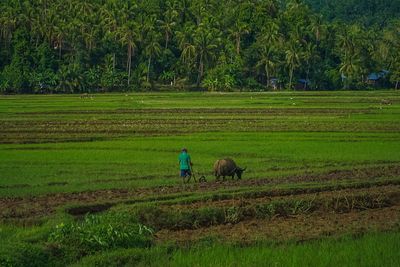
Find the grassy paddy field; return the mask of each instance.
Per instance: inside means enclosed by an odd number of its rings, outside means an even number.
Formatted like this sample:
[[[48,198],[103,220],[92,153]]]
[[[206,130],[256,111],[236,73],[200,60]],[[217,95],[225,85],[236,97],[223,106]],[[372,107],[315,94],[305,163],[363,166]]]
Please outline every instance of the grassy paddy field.
[[[400,265],[400,129],[400,94],[396,91],[365,92],[290,92],[268,93],[166,93],[94,95],[0,96],[0,266],[305,266],[396,266]],[[239,165],[247,168],[242,180],[215,181],[211,174],[214,161],[227,156],[234,158]],[[177,157],[182,147],[187,147],[192,157],[196,176],[205,175],[208,182],[183,185],[178,176]]]

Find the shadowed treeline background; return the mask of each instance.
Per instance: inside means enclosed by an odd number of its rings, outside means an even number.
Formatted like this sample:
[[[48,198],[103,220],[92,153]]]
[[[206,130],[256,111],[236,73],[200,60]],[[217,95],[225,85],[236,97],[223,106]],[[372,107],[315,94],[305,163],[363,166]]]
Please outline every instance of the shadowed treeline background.
[[[231,90],[237,88],[256,90],[294,88],[299,89],[361,89],[381,87],[391,88],[399,86],[400,74],[399,1],[335,1],[295,0],[287,1],[271,0],[261,1],[249,0],[243,1],[231,0],[222,2],[215,0],[151,0],[147,1],[73,0],[62,1],[46,0],[5,0],[0,2],[0,93],[41,93],[152,90],[172,87],[177,90],[200,87],[210,90]]]

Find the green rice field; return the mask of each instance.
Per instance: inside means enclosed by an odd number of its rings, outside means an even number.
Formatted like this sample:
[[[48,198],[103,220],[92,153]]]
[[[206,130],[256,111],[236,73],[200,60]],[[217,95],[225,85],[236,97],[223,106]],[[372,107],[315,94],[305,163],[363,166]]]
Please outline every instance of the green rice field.
[[[290,92],[181,93],[147,93],[72,95],[0,95],[0,266],[399,266],[400,194],[400,95],[398,91]],[[227,157],[233,158],[240,167],[247,167],[241,179],[217,181],[212,173],[215,160]],[[196,177],[205,176],[206,182],[183,183],[179,176],[178,154],[185,146],[191,156]]]

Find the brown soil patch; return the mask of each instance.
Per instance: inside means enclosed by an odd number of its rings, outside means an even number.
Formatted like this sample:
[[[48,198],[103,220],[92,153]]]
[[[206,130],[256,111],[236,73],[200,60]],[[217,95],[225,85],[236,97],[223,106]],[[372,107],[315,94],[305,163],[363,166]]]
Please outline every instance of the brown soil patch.
[[[103,203],[105,204],[101,204],[82,206],[69,208],[66,210],[69,214],[77,216],[84,215],[88,213],[95,213],[104,211],[112,207],[114,205],[110,203]]]
[[[396,177],[400,176],[400,166],[396,165],[383,166],[351,170],[340,170],[319,175],[315,174],[296,176],[279,179],[268,179],[228,180],[224,182],[217,182],[213,181],[205,183],[193,184],[184,186],[180,185],[174,186],[131,189],[116,189],[80,192],[74,193],[60,193],[34,197],[4,198],[0,198],[0,219],[19,219],[45,216],[55,212],[58,207],[68,204],[88,205],[97,204],[100,202],[113,203],[124,202],[135,203],[138,199],[142,199],[146,197],[160,197],[178,193],[211,192],[224,189],[236,189],[244,186],[256,188],[260,186],[281,184],[314,181],[345,180],[352,180],[369,179],[379,177]],[[297,191],[278,191],[276,195],[301,194],[302,192],[315,193],[315,191],[307,191],[307,189],[300,189]],[[368,184],[351,185],[350,188],[364,187],[368,187]],[[398,181],[393,181],[388,184],[398,184]],[[325,191],[334,189],[327,188]],[[385,181],[384,183],[379,185],[385,185]]]
[[[292,192],[288,191],[287,194],[278,194],[274,195],[274,191],[268,196],[264,196],[258,197],[256,194],[254,198],[248,197],[239,197],[223,200],[214,200],[202,201],[186,204],[180,204],[168,205],[168,209],[176,209],[180,210],[185,209],[196,209],[210,207],[230,207],[234,206],[239,207],[263,203],[268,203],[273,201],[286,200],[284,201],[292,200],[327,199],[332,199],[350,197],[363,194],[373,196],[389,196],[392,203],[400,203],[400,185],[390,185],[386,186],[376,186],[368,188],[355,188],[339,190],[302,193],[301,190]]]
[[[228,224],[215,226],[193,230],[183,230],[179,231],[163,230],[156,233],[157,242],[168,242],[187,243],[191,242],[212,236],[222,240],[248,242],[264,239],[280,241],[295,240],[306,240],[324,237],[326,236],[339,235],[350,233],[364,233],[370,231],[384,231],[399,228],[400,224],[400,205],[390,207],[359,212],[341,213],[318,213],[297,215],[287,218],[279,217],[268,220],[254,220],[244,221],[237,224]]]
[[[277,180],[282,183],[285,182],[306,182],[327,181],[331,180],[362,179],[370,179],[380,177],[396,177],[400,176],[400,165],[397,164],[393,165],[389,165],[369,167],[349,169],[350,170],[335,170],[329,171],[325,173],[314,173],[310,172],[303,174],[299,175],[295,175],[283,178],[275,179],[264,179],[250,180],[238,181],[235,183],[241,183],[241,185],[258,185],[258,186],[277,182]]]
[[[12,198],[0,198],[0,219],[24,219],[32,217],[41,217],[55,212],[58,207],[68,204],[74,204],[85,203],[86,205],[100,201],[98,200],[105,201],[118,200],[125,199],[132,195],[128,190],[120,189],[116,189],[112,190],[102,190],[89,192],[69,193],[61,193],[36,197]]]

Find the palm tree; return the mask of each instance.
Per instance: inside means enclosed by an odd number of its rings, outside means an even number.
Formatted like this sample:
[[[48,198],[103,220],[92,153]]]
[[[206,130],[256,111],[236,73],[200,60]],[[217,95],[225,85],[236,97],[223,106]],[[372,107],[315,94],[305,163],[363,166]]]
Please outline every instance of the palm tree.
[[[370,44],[365,44],[361,37],[365,34],[361,30],[361,28],[356,25],[353,25],[349,27],[344,27],[338,36],[337,47],[338,51],[340,54],[341,62],[339,70],[343,77],[345,77],[344,88],[348,88],[348,87],[355,79],[359,73],[362,80],[362,76],[366,71],[365,64],[362,64],[362,59],[365,59],[363,50],[363,46],[369,45]]]
[[[13,15],[11,10],[5,10],[0,13],[0,37],[8,42],[10,41],[12,37],[12,33],[14,32],[17,22],[17,18],[14,16]]]
[[[189,73],[190,72],[195,60],[196,54],[196,48],[194,44],[194,35],[195,29],[194,25],[190,24],[186,23],[188,24],[185,24],[181,31],[177,31],[176,33],[176,37],[178,42],[178,46],[181,52],[181,54],[180,58],[182,62],[186,67],[186,71]]]
[[[216,28],[209,27],[202,23],[196,28],[192,25],[186,25],[183,31],[177,32],[178,45],[181,50],[181,59],[187,66],[188,71],[192,66],[196,66],[197,70],[197,79],[196,83],[198,87],[204,74],[205,68],[212,60],[216,58],[216,49],[219,45],[221,39],[219,35],[220,33]]]
[[[178,12],[172,8],[170,8],[165,12],[164,16],[164,20],[158,20],[160,27],[164,32],[165,40],[165,49],[167,49],[170,38],[173,32],[173,30],[176,25],[176,20],[178,16]]]
[[[53,30],[55,39],[55,43],[54,48],[59,50],[59,59],[61,59],[62,55],[62,50],[65,34],[66,34],[65,31],[64,27],[60,25],[54,25]]]
[[[198,25],[199,26],[202,22],[204,17],[206,17],[207,13],[212,11],[206,8],[209,7],[209,3],[207,3],[207,0],[196,0],[191,2],[190,10],[192,15],[196,18],[196,25]]]
[[[271,71],[276,65],[277,64],[275,56],[276,51],[275,47],[271,46],[264,46],[261,50],[260,56],[258,61],[256,65],[258,67],[264,67],[265,72],[267,80],[267,88],[269,87],[270,83]]]
[[[66,65],[61,66],[61,67],[58,74],[59,79],[59,83],[58,87],[64,91],[65,92],[73,92],[76,90],[82,90],[83,88],[83,84],[84,78],[79,65],[75,63],[74,64]]]
[[[181,19],[181,24],[185,24],[188,20],[189,19],[190,11],[191,0],[176,0],[173,5],[175,9],[176,9]]]
[[[202,78],[204,74],[205,65],[209,64],[211,60],[216,58],[216,50],[221,40],[218,35],[216,29],[211,29],[208,27],[204,27],[202,24],[195,32],[194,40],[194,44],[196,56],[198,64],[198,69],[197,86],[199,86]]]
[[[277,62],[276,55],[280,42],[281,36],[279,32],[279,27],[277,23],[273,21],[269,21],[264,27],[260,35],[257,40],[257,45],[259,48],[260,54],[260,58],[257,63],[257,67],[263,66],[266,73],[267,81],[267,87],[269,86],[271,70],[276,66]]]
[[[194,45],[190,43],[185,43],[182,50],[181,54],[181,58],[183,62],[184,63],[188,65],[189,68],[191,64],[192,64],[194,59],[196,55],[196,49],[195,45]]]
[[[400,35],[400,21],[395,24],[389,29],[387,31],[384,36],[384,42],[387,47],[385,50],[388,50],[388,54],[387,60],[384,61],[387,68],[391,72],[390,79],[391,82],[395,83],[395,90],[399,89],[400,79],[400,52],[398,48],[400,45],[400,38],[397,37]]]
[[[249,33],[250,31],[248,24],[245,23],[240,21],[236,21],[233,25],[233,27],[229,29],[230,35],[234,38],[236,45],[235,43],[236,48],[236,52],[239,56],[240,53],[240,49],[241,39],[242,36]]]
[[[134,22],[129,22],[131,23],[126,23],[126,24],[119,28],[118,33],[119,39],[122,44],[127,46],[127,60],[126,67],[128,75],[128,87],[130,84],[131,71],[132,61],[132,57],[134,56],[136,45],[136,43],[138,39],[138,25]]]
[[[145,48],[145,53],[148,58],[147,76],[146,81],[149,82],[150,76],[150,69],[152,57],[157,56],[161,53],[161,47],[158,41],[160,39],[158,34],[155,32],[150,32],[147,37],[148,37]]]
[[[293,88],[292,87],[292,83],[294,71],[300,64],[301,59],[302,55],[300,51],[300,48],[299,43],[291,43],[293,44],[289,44],[289,49],[285,51],[285,55],[286,63],[288,67],[289,71],[289,89]]]
[[[39,31],[41,36],[50,44],[48,45],[53,45],[55,40],[54,33],[54,25],[56,25],[57,21],[57,19],[56,12],[54,8],[47,10],[46,16],[41,16],[41,24],[38,28]]]
[[[399,54],[396,56],[398,60],[393,64],[392,71],[390,78],[390,80],[391,82],[395,83],[395,88],[396,90],[399,89],[400,79],[400,56]]]
[[[120,13],[118,8],[114,6],[117,2],[107,2],[107,4],[101,7],[100,10],[100,17],[101,19],[99,24],[100,24],[104,32],[102,38],[106,41],[112,41],[113,43],[117,43],[119,38],[118,33],[118,28],[120,17]],[[112,54],[113,61],[112,59],[113,72],[114,70],[115,72],[116,60],[116,52],[118,52],[114,50]],[[110,6],[107,5],[112,5]]]
[[[80,17],[84,19],[88,18],[91,14],[93,14],[94,9],[94,5],[89,2],[91,1],[79,1],[75,4],[77,5],[73,8],[77,11],[77,13]]]
[[[314,33],[315,41],[316,39],[317,45],[318,45],[323,38],[325,34],[326,30],[326,26],[324,23],[321,15],[316,15],[311,18],[311,22],[310,31]]]
[[[357,54],[353,54],[351,55],[347,55],[342,62],[339,69],[340,72],[345,81],[344,84],[344,89],[348,89],[348,87],[354,79],[356,75],[360,70],[360,62],[359,58]]]
[[[308,80],[311,68],[313,62],[318,59],[318,55],[316,49],[317,48],[316,45],[311,42],[307,43],[307,44],[303,53],[303,57],[306,67],[306,79]]]

